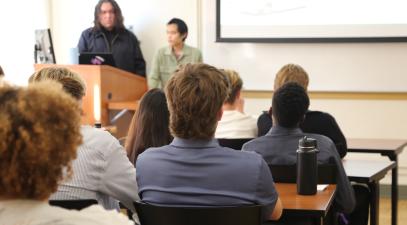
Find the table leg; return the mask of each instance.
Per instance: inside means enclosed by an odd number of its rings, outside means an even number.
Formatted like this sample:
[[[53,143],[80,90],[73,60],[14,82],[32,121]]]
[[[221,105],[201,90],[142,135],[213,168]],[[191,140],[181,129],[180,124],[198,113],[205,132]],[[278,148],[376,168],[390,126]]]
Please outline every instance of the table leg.
[[[370,205],[370,225],[375,225],[379,224],[379,207],[380,191],[379,182],[371,182],[373,183],[369,183],[369,188],[371,192]]]
[[[392,175],[391,194],[391,224],[393,225],[397,225],[398,203],[398,160],[396,155],[394,161],[396,165],[392,170]]]

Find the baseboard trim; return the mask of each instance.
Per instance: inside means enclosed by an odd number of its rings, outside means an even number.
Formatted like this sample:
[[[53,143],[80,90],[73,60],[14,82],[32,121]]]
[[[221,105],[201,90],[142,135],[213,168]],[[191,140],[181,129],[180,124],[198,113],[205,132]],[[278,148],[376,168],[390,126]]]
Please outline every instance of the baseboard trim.
[[[345,92],[313,91],[307,91],[311,99],[327,99],[350,100],[407,100],[407,93],[401,92]],[[244,98],[272,99],[273,91],[263,91],[243,90],[242,93]]]

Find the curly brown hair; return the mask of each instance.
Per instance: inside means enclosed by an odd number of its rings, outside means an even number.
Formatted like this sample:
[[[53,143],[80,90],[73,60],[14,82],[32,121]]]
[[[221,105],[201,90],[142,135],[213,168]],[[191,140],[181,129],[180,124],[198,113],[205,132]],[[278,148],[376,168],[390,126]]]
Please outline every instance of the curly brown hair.
[[[300,65],[294,64],[285,64],[277,73],[274,82],[274,91],[275,91],[279,88],[285,84],[289,82],[294,82],[300,85],[301,85],[306,91],[309,83],[309,77],[307,73]]]
[[[48,81],[31,85],[25,88],[6,85],[0,87],[0,153],[1,157],[0,166],[0,197],[12,199],[18,198],[44,200],[48,198],[50,194],[57,190],[58,183],[64,176],[72,174],[71,162],[76,156],[76,149],[82,142],[82,137],[80,131],[80,113],[78,102],[62,91],[61,85],[55,82]]]
[[[165,88],[170,114],[170,130],[173,136],[186,139],[209,139],[213,138],[217,125],[219,113],[225,100],[228,95],[228,82],[224,74],[219,70],[212,66],[201,63],[196,64],[187,64],[179,68],[173,75],[168,82]]]

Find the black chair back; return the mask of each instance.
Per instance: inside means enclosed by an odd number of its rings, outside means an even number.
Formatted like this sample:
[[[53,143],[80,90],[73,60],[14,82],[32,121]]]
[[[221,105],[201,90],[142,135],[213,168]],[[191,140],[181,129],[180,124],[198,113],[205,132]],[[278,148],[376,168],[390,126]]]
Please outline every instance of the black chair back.
[[[231,139],[219,138],[218,140],[220,145],[224,147],[228,147],[237,150],[241,150],[243,145],[244,144],[249,141],[253,139],[254,138],[249,138],[235,139]]]
[[[92,199],[85,199],[81,200],[49,200],[49,204],[53,206],[58,206],[67,209],[71,209],[80,210],[87,207],[98,203],[96,200]]]
[[[297,172],[297,168],[296,165],[269,165],[270,170],[272,174],[274,181],[274,182],[285,183],[296,183]],[[320,164],[322,165],[318,165],[318,184],[336,184],[336,177],[337,169],[335,165],[333,164]]]
[[[141,225],[261,225],[261,206],[258,205],[248,206],[212,207],[188,207],[160,206],[148,204],[141,202],[135,202],[134,204],[140,220]]]

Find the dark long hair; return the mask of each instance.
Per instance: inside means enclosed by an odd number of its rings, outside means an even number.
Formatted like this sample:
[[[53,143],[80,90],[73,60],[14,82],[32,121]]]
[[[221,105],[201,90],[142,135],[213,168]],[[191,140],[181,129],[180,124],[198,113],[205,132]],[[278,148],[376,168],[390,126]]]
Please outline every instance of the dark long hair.
[[[94,16],[94,25],[93,29],[95,30],[99,30],[101,29],[101,25],[99,21],[99,15],[101,11],[101,7],[103,3],[110,3],[113,7],[115,15],[115,28],[120,30],[124,30],[125,28],[124,23],[124,19],[121,10],[119,6],[115,0],[100,0],[95,7]]]
[[[131,162],[135,165],[138,155],[140,154],[146,149],[150,147],[158,147],[169,144],[173,138],[172,137],[169,131],[169,113],[166,98],[164,92],[156,88],[145,93],[141,100],[137,113],[133,117],[129,129],[125,144],[126,151]]]

